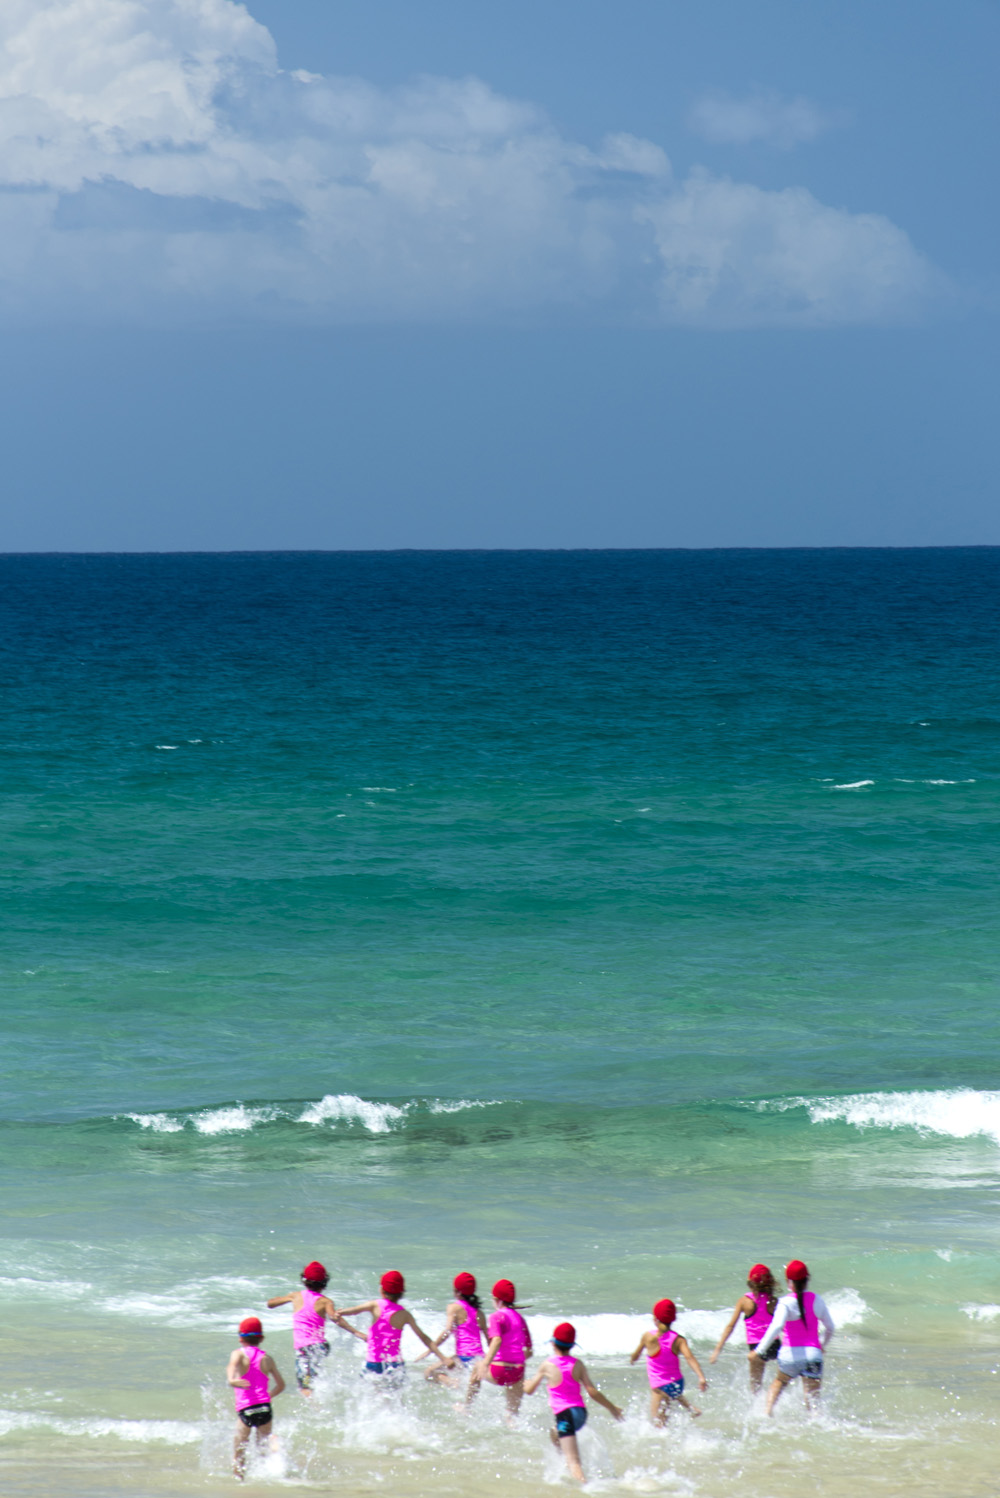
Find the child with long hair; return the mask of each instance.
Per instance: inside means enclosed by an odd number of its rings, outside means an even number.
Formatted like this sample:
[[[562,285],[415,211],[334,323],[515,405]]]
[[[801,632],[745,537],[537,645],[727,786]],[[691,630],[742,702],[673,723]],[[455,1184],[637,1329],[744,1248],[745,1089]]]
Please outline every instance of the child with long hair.
[[[455,1361],[471,1371],[472,1365],[484,1355],[483,1336],[488,1334],[487,1322],[476,1289],[476,1277],[468,1272],[462,1272],[455,1277],[453,1284],[456,1297],[447,1307],[445,1329],[432,1341],[432,1347],[436,1350],[453,1335],[455,1339]],[[440,1366],[428,1370],[425,1376],[430,1380],[445,1381],[457,1388],[455,1381],[449,1378],[446,1369]],[[417,1362],[430,1355],[428,1350],[418,1356]]]
[[[764,1363],[778,1357],[777,1346],[773,1343],[764,1356],[754,1359],[752,1355],[770,1324],[778,1301],[773,1274],[766,1265],[757,1263],[750,1269],[747,1280],[747,1291],[736,1304],[731,1317],[709,1359],[714,1365],[742,1314],[748,1349],[750,1383],[752,1392],[756,1394],[762,1386]]]
[[[786,1386],[796,1378],[802,1377],[806,1406],[810,1408],[820,1392],[823,1370],[823,1354],[835,1331],[834,1323],[822,1297],[808,1289],[809,1271],[803,1261],[793,1260],[785,1267],[789,1292],[780,1298],[769,1326],[750,1356],[759,1360],[763,1373],[763,1359],[769,1347],[780,1338],[776,1374],[767,1395],[766,1414],[771,1414]]]
[[[684,1395],[685,1383],[679,1360],[683,1356],[697,1376],[700,1391],[705,1392],[708,1387],[704,1374],[686,1339],[672,1329],[677,1313],[675,1303],[667,1297],[655,1303],[652,1313],[656,1330],[645,1332],[630,1359],[633,1365],[645,1352],[650,1389],[650,1413],[653,1423],[660,1426],[666,1425],[672,1406],[680,1405],[693,1417],[700,1416],[701,1410],[691,1405]]]

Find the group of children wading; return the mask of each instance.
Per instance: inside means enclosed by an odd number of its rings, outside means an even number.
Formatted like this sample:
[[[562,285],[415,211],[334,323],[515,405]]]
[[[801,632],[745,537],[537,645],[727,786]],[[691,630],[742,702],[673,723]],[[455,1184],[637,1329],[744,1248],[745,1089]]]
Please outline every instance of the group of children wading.
[[[597,1389],[582,1359],[572,1355],[577,1333],[569,1321],[557,1325],[551,1339],[552,1352],[526,1380],[526,1363],[534,1348],[511,1281],[502,1278],[493,1287],[494,1312],[486,1319],[472,1273],[460,1273],[454,1280],[455,1299],[448,1305],[445,1327],[435,1339],[429,1338],[401,1302],[406,1287],[402,1273],[394,1269],[381,1276],[381,1297],[339,1310],[326,1292],[329,1277],[323,1265],[314,1261],[302,1271],[303,1288],[267,1301],[268,1308],[292,1305],[296,1380],[301,1393],[308,1397],[329,1353],[328,1326],[334,1325],[367,1343],[364,1376],[389,1389],[399,1387],[406,1374],[399,1344],[407,1326],[426,1347],[417,1361],[432,1355],[436,1361],[425,1377],[459,1387],[451,1373],[460,1365],[469,1372],[464,1404],[467,1409],[487,1381],[503,1389],[510,1420],[517,1415],[522,1399],[546,1383],[554,1424],[549,1436],[563,1454],[572,1478],[585,1481],[576,1436],[587,1421],[586,1395],[604,1407],[619,1422],[623,1411]],[[742,1316],[746,1332],[751,1390],[760,1391],[766,1361],[776,1361],[776,1373],[765,1400],[768,1415],[789,1382],[801,1377],[807,1405],[820,1393],[824,1351],[835,1329],[823,1298],[808,1289],[809,1271],[801,1260],[792,1260],[785,1269],[789,1293],[779,1298],[771,1271],[760,1263],[749,1271],[747,1292],[741,1297],[709,1361],[713,1364]],[[265,1442],[271,1434],[272,1400],[287,1387],[271,1356],[262,1350],[263,1330],[259,1318],[250,1316],[239,1324],[240,1344],[230,1356],[226,1376],[234,1391],[237,1421],[234,1449],[234,1475],[243,1478],[250,1434]],[[685,1397],[681,1357],[691,1366],[703,1393],[709,1385],[686,1339],[672,1328],[677,1312],[673,1301],[664,1297],[653,1306],[653,1328],[644,1332],[629,1361],[645,1356],[650,1388],[650,1415],[655,1424],[665,1425],[674,1405],[700,1415]],[[372,1318],[367,1336],[345,1318],[366,1313]],[[439,1349],[453,1336],[454,1354],[446,1356]]]

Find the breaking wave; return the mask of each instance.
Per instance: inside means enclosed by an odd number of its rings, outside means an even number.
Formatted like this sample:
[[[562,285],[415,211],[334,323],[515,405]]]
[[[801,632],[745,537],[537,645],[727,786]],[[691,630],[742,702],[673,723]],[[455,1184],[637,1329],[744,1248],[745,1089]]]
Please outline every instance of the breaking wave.
[[[300,1106],[233,1104],[181,1113],[156,1112],[146,1113],[132,1112],[117,1116],[155,1133],[172,1134],[188,1129],[207,1136],[241,1133],[278,1121],[288,1122],[318,1127],[344,1125],[375,1135],[386,1134],[403,1125],[408,1118],[422,1112],[434,1115],[450,1114],[499,1105],[496,1100],[477,1100],[417,1099],[398,1104],[368,1100],[352,1094],[332,1094]]]
[[[819,1124],[841,1121],[858,1128],[912,1129],[922,1134],[962,1139],[985,1137],[1000,1145],[1000,1092],[961,1088],[952,1090],[880,1092],[810,1098],[802,1097],[754,1104],[761,1111],[786,1111],[798,1108],[805,1109],[812,1123]]]

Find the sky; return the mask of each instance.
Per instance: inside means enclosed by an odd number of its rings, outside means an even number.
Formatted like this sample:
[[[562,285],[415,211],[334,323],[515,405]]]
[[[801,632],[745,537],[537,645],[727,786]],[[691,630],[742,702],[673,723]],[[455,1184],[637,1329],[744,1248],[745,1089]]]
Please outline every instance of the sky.
[[[0,551],[107,551],[465,547],[767,546],[1000,544],[997,468],[998,0],[753,0],[249,0],[0,0],[0,432],[5,456]]]

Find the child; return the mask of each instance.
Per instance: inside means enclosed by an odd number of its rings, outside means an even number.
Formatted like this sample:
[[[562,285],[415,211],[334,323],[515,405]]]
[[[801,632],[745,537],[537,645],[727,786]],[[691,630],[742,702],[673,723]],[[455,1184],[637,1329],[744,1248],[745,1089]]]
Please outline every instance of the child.
[[[755,1359],[751,1356],[768,1327],[778,1302],[773,1275],[766,1265],[756,1264],[750,1269],[747,1280],[748,1292],[738,1301],[729,1321],[709,1359],[710,1363],[714,1364],[742,1314],[744,1319],[748,1350],[751,1393],[759,1393],[762,1383],[764,1363],[777,1357],[779,1351],[775,1343],[763,1357]]]
[[[530,1330],[515,1304],[516,1292],[512,1282],[502,1278],[494,1285],[492,1293],[496,1309],[489,1319],[487,1329],[490,1340],[485,1357],[473,1370],[470,1381],[467,1404],[475,1397],[483,1380],[488,1376],[495,1385],[504,1388],[509,1418],[513,1418],[518,1412],[524,1391],[525,1360],[533,1351]]]
[[[656,1327],[656,1331],[644,1333],[629,1361],[634,1364],[644,1351],[647,1357],[647,1368],[651,1391],[650,1413],[654,1424],[665,1426],[673,1403],[681,1405],[695,1418],[703,1412],[683,1397],[684,1381],[678,1357],[683,1356],[697,1375],[700,1391],[705,1392],[708,1386],[702,1370],[684,1337],[670,1329],[677,1315],[675,1303],[666,1297],[655,1304],[652,1312]]]
[[[583,1390],[604,1407],[620,1422],[624,1417],[622,1410],[613,1404],[594,1384],[582,1360],[572,1356],[571,1350],[576,1340],[574,1326],[567,1322],[557,1326],[551,1340],[555,1351],[552,1357],[543,1361],[538,1370],[525,1385],[524,1394],[532,1395],[544,1379],[549,1384],[548,1393],[555,1423],[550,1435],[551,1441],[563,1452],[571,1477],[581,1483],[585,1481],[576,1436],[588,1419]]]
[[[241,1322],[239,1328],[240,1346],[233,1351],[227,1364],[227,1381],[234,1390],[234,1401],[238,1420],[234,1440],[233,1476],[242,1481],[245,1474],[246,1450],[252,1429],[256,1430],[258,1445],[266,1446],[269,1442],[272,1425],[271,1399],[284,1391],[286,1385],[272,1358],[262,1351],[263,1330],[259,1318],[249,1316]],[[275,1385],[269,1391],[269,1381],[272,1377]]]
[[[789,1293],[781,1297],[769,1326],[750,1356],[758,1361],[761,1374],[767,1349],[780,1337],[776,1374],[767,1395],[766,1414],[771,1414],[785,1387],[796,1377],[802,1377],[805,1401],[808,1409],[819,1395],[823,1372],[823,1352],[834,1334],[834,1324],[823,1298],[808,1289],[809,1271],[802,1261],[794,1260],[785,1267]],[[820,1323],[826,1331],[825,1338],[820,1330]]]
[[[363,1334],[343,1323],[332,1299],[324,1294],[329,1278],[324,1266],[316,1260],[305,1267],[301,1273],[304,1288],[283,1296],[273,1297],[266,1302],[269,1309],[291,1303],[293,1310],[293,1338],[295,1353],[295,1369],[298,1388],[304,1396],[311,1397],[313,1381],[320,1373],[330,1350],[326,1335],[326,1322],[330,1321],[363,1340]]]
[[[362,1303],[339,1313],[341,1318],[365,1312],[371,1313],[372,1322],[367,1339],[367,1352],[366,1373],[380,1377],[387,1374],[390,1382],[399,1382],[405,1374],[405,1361],[399,1357],[402,1331],[408,1326],[445,1368],[449,1366],[448,1360],[443,1357],[409,1312],[398,1304],[406,1290],[403,1276],[397,1269],[383,1273],[380,1283],[383,1298]]]
[[[487,1324],[476,1289],[477,1281],[471,1273],[463,1272],[456,1276],[453,1283],[457,1298],[448,1305],[446,1315],[446,1326],[432,1344],[436,1350],[453,1334],[455,1338],[455,1355],[457,1362],[468,1368],[484,1354],[483,1334],[487,1333]],[[426,1377],[430,1380],[444,1380],[455,1387],[455,1380],[448,1379],[446,1371],[439,1366],[428,1370]],[[416,1361],[422,1360],[429,1353],[423,1352]]]

